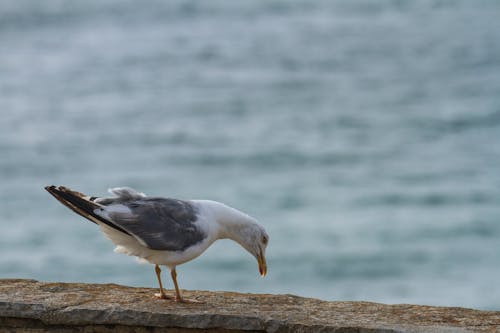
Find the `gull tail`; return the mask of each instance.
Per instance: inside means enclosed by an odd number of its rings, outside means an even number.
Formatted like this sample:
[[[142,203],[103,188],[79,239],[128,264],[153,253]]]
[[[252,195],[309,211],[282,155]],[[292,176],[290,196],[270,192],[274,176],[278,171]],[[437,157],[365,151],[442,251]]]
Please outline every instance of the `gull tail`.
[[[93,201],[97,198],[95,197],[90,197],[78,192],[62,186],[57,186],[51,185],[44,188],[61,203],[72,210],[76,213],[97,224],[102,223],[126,234],[130,235],[128,232],[116,225],[110,221],[95,213],[96,210],[104,208],[104,206]]]

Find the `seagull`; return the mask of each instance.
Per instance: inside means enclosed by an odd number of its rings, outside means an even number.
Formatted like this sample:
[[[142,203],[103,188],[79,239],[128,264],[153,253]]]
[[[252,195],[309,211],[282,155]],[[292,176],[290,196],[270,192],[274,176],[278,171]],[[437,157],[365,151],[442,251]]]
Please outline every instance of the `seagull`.
[[[177,282],[176,266],[189,261],[199,256],[217,239],[231,239],[239,244],[257,259],[260,274],[263,278],[267,272],[265,253],[269,238],[264,228],[252,217],[238,210],[219,202],[208,200],[183,200],[159,197],[151,197],[128,187],[121,187],[108,189],[112,197],[89,196],[62,186],[45,186],[45,189],[63,204],[78,214],[97,224],[102,232],[116,245],[115,252],[138,257],[140,261],[154,264],[160,292],[154,296],[163,299],[170,299],[163,290],[160,265],[169,267],[175,290],[175,302],[193,302],[182,297]]]

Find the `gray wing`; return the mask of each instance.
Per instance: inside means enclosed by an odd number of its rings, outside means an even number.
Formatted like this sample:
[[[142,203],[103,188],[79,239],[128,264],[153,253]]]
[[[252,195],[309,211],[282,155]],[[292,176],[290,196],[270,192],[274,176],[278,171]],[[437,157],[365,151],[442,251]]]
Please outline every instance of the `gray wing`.
[[[200,242],[206,237],[205,233],[196,226],[197,212],[196,208],[188,202],[174,199],[145,197],[129,200],[122,200],[119,203],[115,202],[111,203],[100,211],[100,215],[107,217],[112,223],[122,228],[131,234],[143,245],[154,250],[158,250],[181,251]]]

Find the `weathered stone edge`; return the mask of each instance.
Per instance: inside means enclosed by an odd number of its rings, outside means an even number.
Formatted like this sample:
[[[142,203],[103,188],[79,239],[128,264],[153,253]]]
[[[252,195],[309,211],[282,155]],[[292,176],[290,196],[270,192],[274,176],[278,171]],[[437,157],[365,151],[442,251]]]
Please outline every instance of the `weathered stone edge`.
[[[252,316],[240,316],[217,314],[203,314],[185,315],[148,313],[144,311],[122,310],[117,313],[109,312],[110,307],[98,310],[77,308],[82,304],[75,304],[54,309],[38,303],[24,303],[4,302],[0,301],[0,317],[32,319],[38,320],[47,325],[69,325],[74,326],[97,325],[116,325],[141,326],[136,319],[139,314],[148,316],[147,327],[177,327],[201,329],[214,328],[221,328],[239,330],[252,330],[274,332],[290,331],[291,326],[296,326],[293,331],[302,332],[317,332],[320,327],[308,327],[304,325],[291,325],[286,322],[272,319],[268,320]]]
[[[216,314],[187,315],[165,314],[150,314],[147,323],[147,327],[158,327],[162,328],[173,327],[200,329],[222,328],[231,330],[277,332],[275,333],[288,332],[347,332],[370,333],[394,333],[449,332],[464,333],[472,331],[461,328],[441,326],[430,326],[426,327],[403,325],[379,326],[359,325],[355,326],[349,325],[344,326],[318,325],[308,325],[292,323],[278,320],[261,318],[252,316],[240,316]],[[78,304],[52,309],[38,303],[17,303],[0,301],[0,317],[21,318],[39,320],[46,325],[82,326],[91,325],[122,325],[136,327],[144,326],[135,320],[137,314],[144,316],[148,312],[129,310],[121,310],[115,314],[109,312],[110,308],[96,310],[78,308]],[[198,323],[193,326],[193,322]]]
[[[124,325],[128,327],[154,327],[159,328],[214,329],[221,328],[231,330],[245,330],[275,332],[390,332],[470,332],[481,331],[493,332],[497,326],[488,321],[474,323],[477,325],[457,327],[449,323],[442,325],[431,323],[427,326],[421,322],[382,322],[376,319],[356,322],[331,320],[298,322],[294,316],[290,317],[287,308],[282,309],[278,307],[274,313],[283,314],[277,316],[271,315],[266,312],[249,314],[244,311],[236,314],[206,311],[192,313],[183,311],[179,312],[160,312],[150,311],[146,308],[134,308],[122,307],[120,301],[113,300],[109,303],[105,297],[102,303],[95,303],[96,298],[78,297],[72,299],[71,292],[69,303],[63,293],[57,294],[61,288],[45,288],[38,294],[38,285],[61,285],[66,288],[75,285],[79,285],[78,292],[83,285],[82,291],[89,287],[96,288],[108,285],[74,284],[68,283],[39,282],[35,280],[11,279],[0,279],[5,284],[0,295],[0,318],[12,318],[38,320],[45,325],[85,326],[102,325]],[[109,285],[115,288],[131,288],[130,293],[150,291],[145,288],[134,288],[116,285]],[[56,291],[56,295],[63,301],[47,302],[52,297],[45,293]],[[321,308],[331,302],[297,297],[301,300],[310,300],[318,303]],[[258,297],[267,297],[281,299],[293,295],[254,295]],[[9,283],[20,283],[18,287],[9,289]],[[200,294],[214,295],[214,293],[199,291]],[[412,305],[402,305],[404,309],[408,307],[419,307]],[[359,302],[363,307],[372,303]],[[30,284],[34,289],[28,293]],[[234,293],[227,292],[234,297]],[[333,316],[337,313],[334,309]],[[241,294],[247,296],[252,294]]]

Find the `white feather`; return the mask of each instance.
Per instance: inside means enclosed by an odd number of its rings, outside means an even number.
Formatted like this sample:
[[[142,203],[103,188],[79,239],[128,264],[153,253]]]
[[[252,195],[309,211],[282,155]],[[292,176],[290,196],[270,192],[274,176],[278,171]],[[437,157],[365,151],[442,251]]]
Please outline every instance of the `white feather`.
[[[108,189],[108,192],[120,198],[127,199],[137,199],[142,198],[146,196],[143,192],[139,192],[129,187],[115,187],[117,188],[112,188]]]

